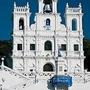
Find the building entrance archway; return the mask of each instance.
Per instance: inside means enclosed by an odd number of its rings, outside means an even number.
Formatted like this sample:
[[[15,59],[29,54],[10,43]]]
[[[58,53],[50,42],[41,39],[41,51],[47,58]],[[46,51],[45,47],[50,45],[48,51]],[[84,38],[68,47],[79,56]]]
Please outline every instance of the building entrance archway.
[[[48,71],[53,72],[54,71],[53,66],[51,63],[48,63],[43,66],[43,71],[50,72]]]

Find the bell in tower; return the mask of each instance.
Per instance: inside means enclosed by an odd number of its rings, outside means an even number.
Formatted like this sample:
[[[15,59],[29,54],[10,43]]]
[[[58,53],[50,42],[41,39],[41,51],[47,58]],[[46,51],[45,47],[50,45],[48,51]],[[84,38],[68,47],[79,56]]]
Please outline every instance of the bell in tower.
[[[46,13],[51,13],[52,11],[52,0],[45,0],[43,1],[44,5],[43,12]]]

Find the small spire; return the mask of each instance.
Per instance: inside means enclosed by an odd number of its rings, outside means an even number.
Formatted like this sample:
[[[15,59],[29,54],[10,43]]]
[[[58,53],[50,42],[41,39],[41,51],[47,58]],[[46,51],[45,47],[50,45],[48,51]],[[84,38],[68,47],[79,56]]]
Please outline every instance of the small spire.
[[[16,7],[16,2],[14,2],[14,7]]]
[[[66,7],[67,9],[69,6],[67,2]]]
[[[27,2],[27,7],[29,7],[29,2]]]
[[[80,9],[82,7],[80,2],[79,5]]]

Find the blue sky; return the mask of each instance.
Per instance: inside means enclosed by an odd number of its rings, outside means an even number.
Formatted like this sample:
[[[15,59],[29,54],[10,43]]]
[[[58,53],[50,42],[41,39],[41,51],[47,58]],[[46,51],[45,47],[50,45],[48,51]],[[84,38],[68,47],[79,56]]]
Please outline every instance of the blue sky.
[[[0,0],[0,40],[9,40],[11,38],[11,34],[13,29],[13,14],[12,16],[13,9],[13,5],[14,1],[18,4],[16,5],[26,5],[27,2],[29,2],[30,6],[30,10],[32,14],[31,15],[31,21],[33,24],[33,20],[35,12],[38,12],[38,0],[4,0]],[[62,19],[62,23],[64,23],[64,19],[65,7],[66,3],[68,2],[71,7],[77,7],[79,3],[82,3],[83,13],[84,13],[83,18],[83,26],[84,34],[85,38],[86,38],[90,39],[90,16],[89,18],[90,14],[90,0],[58,0],[58,12],[61,13],[61,16],[63,20]]]

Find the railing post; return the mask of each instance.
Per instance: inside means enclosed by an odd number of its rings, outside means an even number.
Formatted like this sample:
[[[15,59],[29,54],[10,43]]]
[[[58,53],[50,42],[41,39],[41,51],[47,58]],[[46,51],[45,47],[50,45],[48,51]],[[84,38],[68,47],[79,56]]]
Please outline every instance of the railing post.
[[[4,66],[4,57],[2,57],[1,60],[2,60],[2,64],[0,65]]]

